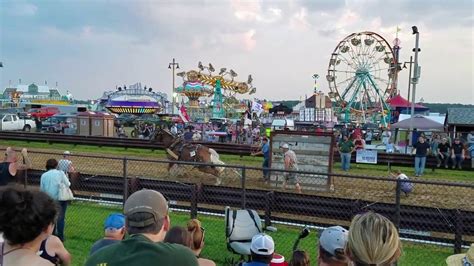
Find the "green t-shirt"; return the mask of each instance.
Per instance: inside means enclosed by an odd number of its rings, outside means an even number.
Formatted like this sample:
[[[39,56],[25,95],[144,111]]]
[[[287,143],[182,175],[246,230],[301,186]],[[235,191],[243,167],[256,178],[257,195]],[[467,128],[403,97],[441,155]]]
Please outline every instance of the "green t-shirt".
[[[116,244],[111,245],[99,250],[86,261],[86,266],[124,266],[122,265],[133,266],[155,265],[164,266],[198,266],[198,262],[196,257],[189,248],[178,244],[173,244],[161,242],[156,243],[141,234],[137,234]]]
[[[353,147],[355,147],[353,142],[349,140],[345,141],[341,141],[338,146],[339,146],[341,154],[342,153],[349,153],[351,152]]]

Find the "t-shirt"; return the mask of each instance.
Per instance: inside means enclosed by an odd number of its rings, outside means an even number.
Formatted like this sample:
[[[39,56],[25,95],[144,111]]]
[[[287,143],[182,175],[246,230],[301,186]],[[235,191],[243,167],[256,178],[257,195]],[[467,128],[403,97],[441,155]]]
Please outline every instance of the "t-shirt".
[[[91,255],[95,253],[97,251],[105,247],[115,243],[119,243],[120,241],[121,240],[109,239],[101,239],[97,241],[96,241],[91,248],[89,255]]]
[[[69,171],[70,167],[72,164],[73,163],[69,160],[65,159],[61,159],[58,163],[58,165],[57,169],[62,171],[67,175]]]
[[[440,152],[441,153],[445,153],[449,151],[450,147],[449,143],[440,143],[439,145],[438,143],[438,148]]]
[[[268,142],[262,146],[262,150],[263,156],[265,160],[269,160],[270,155],[270,151]]]
[[[373,136],[372,131],[371,133],[370,131],[366,133],[365,140],[367,141],[371,141]]]
[[[196,257],[189,248],[181,245],[161,242],[156,243],[141,234],[133,235],[129,238],[120,242],[106,247],[99,250],[88,259],[85,265],[88,266],[100,266],[104,265],[111,266],[120,266],[124,265],[131,266],[156,265],[163,266],[173,265],[180,266],[198,266],[198,262]]]
[[[10,162],[4,162],[0,163],[0,186],[5,186],[10,182],[14,181],[14,176],[11,175],[9,171]]]
[[[474,134],[470,133],[467,135],[467,143],[471,145],[472,144],[474,144]]]
[[[289,169],[286,170],[298,170],[297,159],[295,152],[291,150],[287,150],[289,151],[285,152],[284,157],[285,162],[288,161],[289,161]]]
[[[349,140],[345,141],[341,141],[338,145],[339,148],[341,153],[349,153],[353,150],[352,149],[354,146],[353,142]]]
[[[430,147],[430,145],[426,142],[420,143],[422,142],[417,142],[414,146],[414,147],[416,150],[416,156],[419,157],[426,157],[428,151]]]
[[[462,154],[462,151],[464,148],[463,144],[461,142],[457,144],[455,143],[452,144],[452,148],[454,152],[454,154]]]

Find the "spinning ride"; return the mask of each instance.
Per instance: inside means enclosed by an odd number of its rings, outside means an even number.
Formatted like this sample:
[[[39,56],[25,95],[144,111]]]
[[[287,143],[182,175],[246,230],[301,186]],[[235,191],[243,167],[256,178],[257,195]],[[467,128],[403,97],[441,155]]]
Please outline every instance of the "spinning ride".
[[[329,84],[330,91],[329,95],[339,108],[339,112],[344,114],[344,123],[354,122],[363,123],[370,121],[379,122],[385,127],[390,121],[390,108],[386,101],[396,93],[395,80],[397,70],[397,66],[394,53],[388,42],[378,34],[373,32],[361,32],[351,34],[342,40],[337,46],[332,54],[330,59],[326,78]]]
[[[213,96],[212,105],[212,118],[223,118],[225,115],[225,110],[224,99],[229,98],[235,98],[235,94],[252,94],[256,92],[256,88],[252,86],[253,76],[249,75],[247,82],[238,82],[233,79],[239,75],[231,69],[228,72],[226,68],[221,68],[218,75],[214,75],[215,70],[211,63],[206,67],[199,61],[198,66],[199,71],[193,70],[176,74],[184,79],[183,86],[177,88],[177,92],[189,98],[189,108],[194,109],[199,108],[199,98],[204,96],[209,97]],[[205,69],[209,73],[202,73]]]

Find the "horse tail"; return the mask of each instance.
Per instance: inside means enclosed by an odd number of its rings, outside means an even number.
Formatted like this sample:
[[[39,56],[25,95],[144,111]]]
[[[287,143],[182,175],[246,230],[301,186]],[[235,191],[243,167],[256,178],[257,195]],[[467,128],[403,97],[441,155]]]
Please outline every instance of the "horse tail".
[[[210,152],[212,158],[212,155],[215,159],[219,160],[220,156],[219,155],[214,149],[210,148],[209,149],[209,154]]]

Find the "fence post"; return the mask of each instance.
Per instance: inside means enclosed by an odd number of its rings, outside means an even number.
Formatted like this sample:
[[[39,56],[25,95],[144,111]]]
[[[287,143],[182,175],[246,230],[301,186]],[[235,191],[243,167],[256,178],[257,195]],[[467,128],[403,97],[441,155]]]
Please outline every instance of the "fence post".
[[[454,253],[456,254],[461,253],[462,247],[463,226],[463,216],[460,210],[457,209],[452,211],[454,211],[455,233],[454,242]]]
[[[191,198],[190,211],[191,219],[195,219],[197,217],[198,193],[198,189],[197,184],[195,184],[191,186]]]
[[[246,168],[244,167],[241,168],[242,175],[241,179],[242,193],[242,209],[245,209],[246,207],[246,183],[245,185],[246,179]]]
[[[394,223],[398,231],[400,228],[400,222],[401,216],[400,218],[401,206],[400,202],[401,200],[401,182],[404,182],[400,179],[397,179],[396,182],[396,191],[395,208]]]
[[[265,193],[265,227],[271,226],[272,222],[271,221],[271,213],[273,202],[274,196],[274,192],[272,191]]]
[[[27,167],[24,171],[24,189],[27,189],[27,181],[28,175],[27,171],[28,173],[28,169]]]
[[[128,195],[128,188],[127,171],[127,157],[124,157],[123,160],[123,195],[123,204],[124,206],[126,199],[127,201]]]

